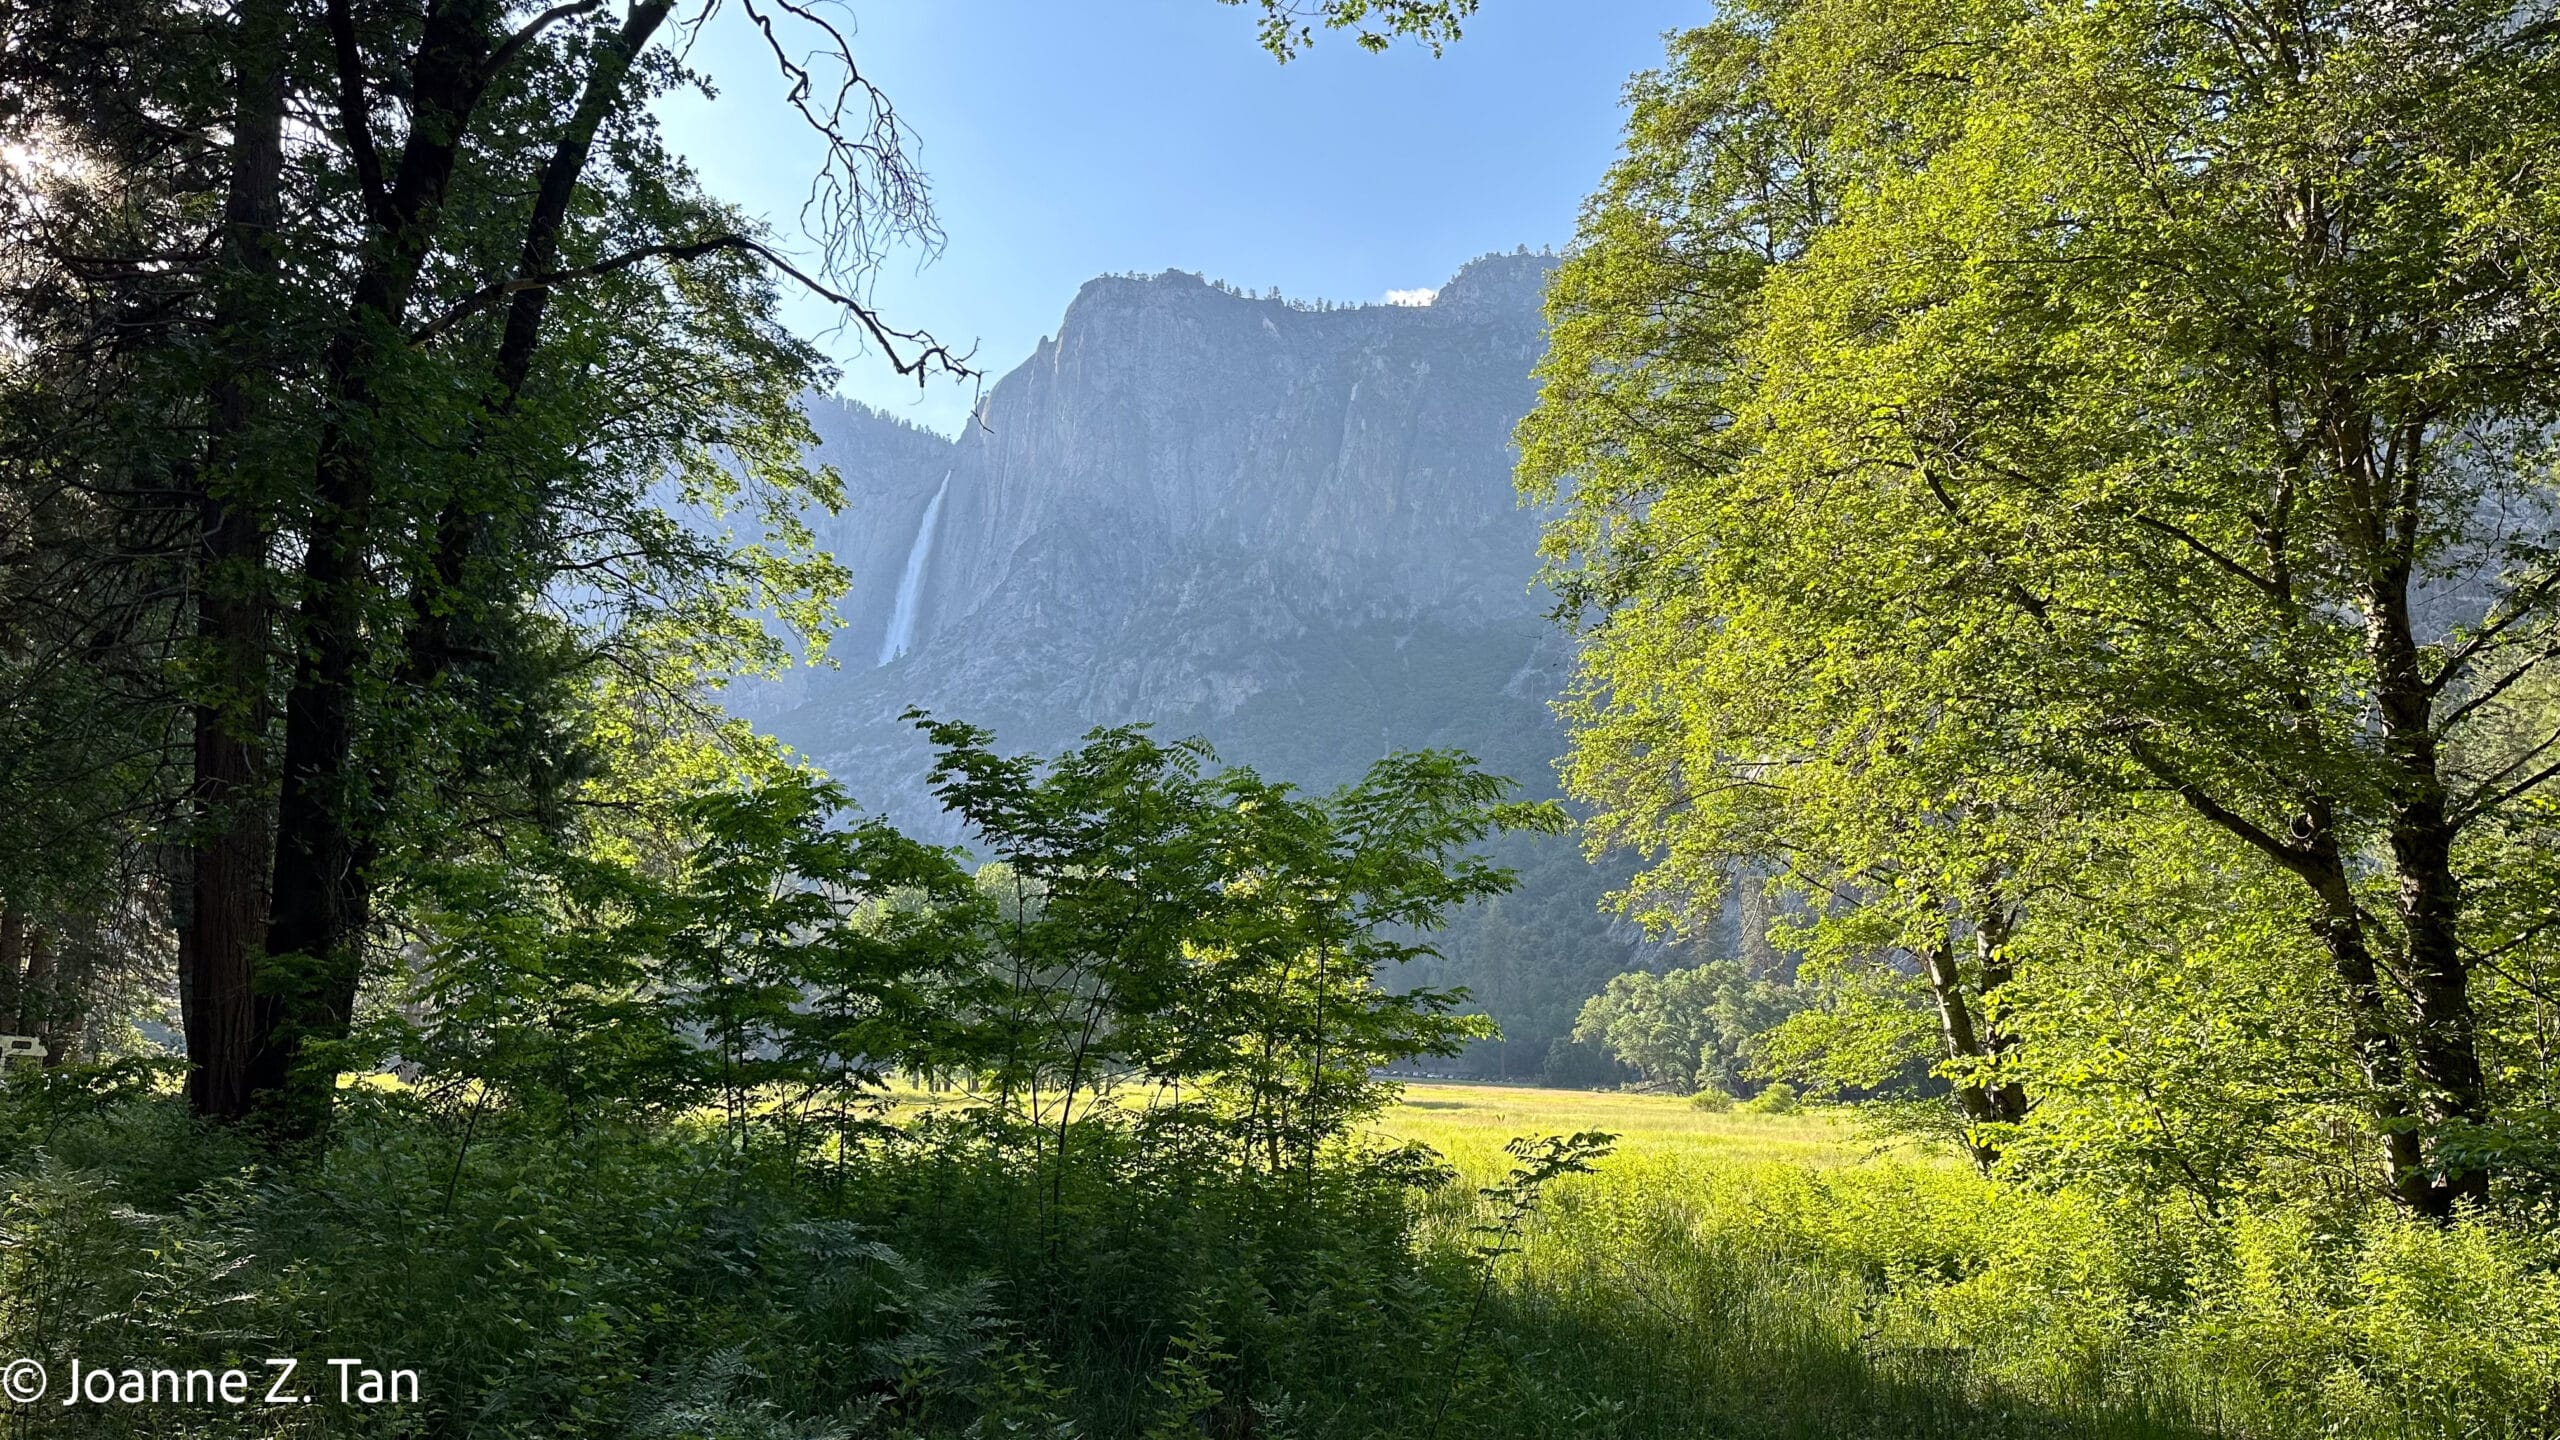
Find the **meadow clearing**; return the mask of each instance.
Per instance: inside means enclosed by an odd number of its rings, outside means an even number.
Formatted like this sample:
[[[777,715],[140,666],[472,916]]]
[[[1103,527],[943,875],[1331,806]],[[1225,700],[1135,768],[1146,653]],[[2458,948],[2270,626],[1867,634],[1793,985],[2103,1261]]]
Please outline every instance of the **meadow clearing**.
[[[1622,1152],[1660,1162],[1709,1168],[1761,1162],[1780,1162],[1826,1168],[1860,1163],[1884,1153],[1915,1154],[1911,1147],[1881,1147],[1841,1111],[1819,1108],[1778,1115],[1742,1111],[1708,1112],[1677,1096],[1440,1081],[1407,1081],[1399,1099],[1377,1126],[1391,1138],[1428,1143],[1469,1176],[1500,1171],[1503,1144],[1512,1137],[1597,1129],[1618,1135]]]
[[[1983,1179],[1952,1153],[1876,1139],[1850,1111],[1817,1108],[1790,1115],[1700,1112],[1679,1097],[1415,1082],[1377,1126],[1384,1136],[1432,1145],[1462,1176],[1423,1200],[1425,1240],[1477,1246],[1490,1208],[1478,1192],[1505,1174],[1508,1139],[1598,1129],[1619,1137],[1593,1174],[1562,1177],[1492,1267],[1483,1332],[1511,1368],[1522,1411],[1515,1433],[1759,1436],[1981,1435],[2547,1436],[2560,1383],[2560,1286],[2486,1227],[2378,1226],[2341,1244],[2298,1209],[2273,1209],[2206,1225],[2171,1208]]]

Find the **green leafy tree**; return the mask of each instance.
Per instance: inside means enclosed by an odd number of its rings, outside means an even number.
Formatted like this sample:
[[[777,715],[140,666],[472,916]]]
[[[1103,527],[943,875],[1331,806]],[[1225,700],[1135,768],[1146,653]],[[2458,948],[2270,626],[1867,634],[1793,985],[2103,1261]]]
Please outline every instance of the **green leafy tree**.
[[[48,758],[11,796],[100,798],[102,765],[140,772],[100,815],[138,812],[184,847],[172,899],[195,1104],[225,1118],[268,1109],[289,1133],[318,1127],[333,1093],[302,1052],[346,1034],[402,867],[459,859],[512,817],[575,801],[579,712],[602,671],[670,667],[685,682],[780,661],[759,613],[814,631],[840,578],[795,515],[835,497],[834,478],[809,467],[799,396],[832,378],[818,354],[776,322],[781,286],[818,294],[902,374],[967,373],[962,359],[861,303],[863,276],[890,249],[939,241],[906,127],[829,10],[788,0],[534,4],[505,0],[240,0],[146,4],[37,6],[10,12],[0,100],[12,160],[0,177],[9,355],[0,362],[10,519],[48,512],[36,549],[0,551],[0,595],[20,594],[88,554],[79,604],[22,644],[23,609],[0,602],[12,670],[80,657],[45,681],[59,698],[131,681],[130,710],[14,710],[9,719],[47,726],[21,754]],[[652,101],[706,81],[682,57],[690,34],[714,20],[750,27],[769,49],[784,107],[821,139],[804,247],[793,247],[713,197],[655,135]],[[1256,0],[1266,45],[1285,59],[1329,28],[1369,46],[1454,39],[1472,0]]]
[[[1947,919],[1982,946],[1968,981],[1989,1010],[2018,973],[2019,907],[2124,859],[2118,826],[2193,825],[2193,855],[2283,877],[2329,970],[2321,1001],[2352,1060],[2383,1187],[2405,1207],[2442,1217],[2516,1168],[2544,1081],[2485,1065],[2484,1016],[2506,1011],[2525,941],[2484,904],[2498,861],[2544,829],[2560,734],[2543,726],[2559,594],[2548,443],[2558,369],[2546,152],[2560,123],[2553,17],[2503,4],[2283,6],[2247,14],[2169,1],[2088,9],[1815,3],[1754,5],[1676,41],[1671,68],[1638,84],[1628,152],[1595,202],[1551,301],[1557,336],[1523,471],[1534,492],[1572,494],[1553,545],[1590,632],[1575,764],[1610,833],[1667,851],[1675,888],[1688,858],[1736,850],[1730,813],[1763,801],[1775,818],[1745,828],[1865,908],[1887,882],[1906,915]]]
[[[1080,1107],[1090,1115],[1113,1088],[1135,1087],[1167,1123],[1208,1125],[1242,1166],[1279,1170],[1382,1106],[1388,1091],[1372,1071],[1421,1055],[1451,1056],[1486,1027],[1452,1013],[1464,994],[1425,987],[1388,991],[1378,974],[1434,953],[1426,938],[1457,905],[1507,891],[1513,877],[1476,850],[1500,829],[1556,830],[1562,820],[1551,806],[1507,802],[1510,784],[1452,753],[1423,752],[1383,758],[1361,782],[1319,799],[1241,769],[1203,773],[1213,756],[1197,741],[1162,746],[1137,726],[1102,730],[1051,763],[994,753],[984,730],[918,718],[937,746],[936,791],[987,854],[1000,911],[989,943],[994,995],[981,1012],[983,1058],[975,1068],[1002,1108],[1046,1132],[1063,1155]]]
[[[1784,1021],[1800,1003],[1792,986],[1750,977],[1736,961],[1712,961],[1700,966],[1658,973],[1642,971],[1620,974],[1582,1007],[1572,1038],[1601,1045],[1621,1062],[1639,1071],[1647,1081],[1686,1092],[1712,1088],[1734,1095],[1754,1088],[1749,1079],[1757,1037]]]
[[[986,911],[954,856],[906,839],[876,820],[847,819],[842,791],[802,770],[683,794],[666,806],[665,819],[688,843],[667,865],[537,842],[503,861],[477,861],[418,878],[426,960],[400,1000],[416,1020],[394,1020],[383,1039],[445,1086],[487,1086],[498,1099],[555,1123],[671,1114],[716,1101],[735,1150],[746,1149],[760,1114],[847,1116],[896,1067],[934,1064],[966,1002],[949,988],[967,979]]]

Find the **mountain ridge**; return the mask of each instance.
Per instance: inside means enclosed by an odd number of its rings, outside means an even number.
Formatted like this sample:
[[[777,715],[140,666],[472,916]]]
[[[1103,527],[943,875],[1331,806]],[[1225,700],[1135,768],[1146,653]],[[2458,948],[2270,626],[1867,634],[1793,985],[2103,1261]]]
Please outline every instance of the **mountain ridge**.
[[[1516,501],[1511,432],[1534,399],[1533,367],[1545,348],[1541,296],[1554,257],[1520,252],[1469,261],[1424,305],[1321,306],[1246,295],[1182,271],[1089,280],[1030,358],[990,386],[973,425],[948,441],[859,406],[817,401],[818,457],[843,476],[849,504],[818,536],[853,573],[835,670],[797,671],[786,685],[741,692],[739,710],[843,780],[863,806],[944,844],[964,839],[925,787],[929,751],[901,715],[911,707],[992,728],[1004,749],[1054,753],[1095,725],[1148,721],[1166,735],[1206,737],[1224,758],[1319,791],[1349,781],[1386,749],[1462,748],[1535,794],[1552,794],[1561,738],[1546,702],[1564,686],[1570,654],[1537,584],[1539,516]],[[1488,929],[1535,910],[1543,976],[1503,1019],[1514,1040],[1485,1052],[1500,1073],[1533,1072],[1549,1058],[1582,996],[1647,953],[1595,911],[1609,876],[1584,864],[1570,841],[1513,842],[1506,856],[1530,877],[1521,896],[1461,922],[1448,964],[1420,966],[1407,980],[1464,983],[1467,951],[1500,949]]]

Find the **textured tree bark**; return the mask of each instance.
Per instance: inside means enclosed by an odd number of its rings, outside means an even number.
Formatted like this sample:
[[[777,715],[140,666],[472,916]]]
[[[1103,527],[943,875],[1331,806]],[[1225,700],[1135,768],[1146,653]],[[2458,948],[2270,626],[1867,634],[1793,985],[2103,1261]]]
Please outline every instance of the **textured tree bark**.
[[[1985,1054],[1964,987],[1952,932],[1935,941],[1921,958],[1940,1015],[1942,1038],[1951,1060],[1983,1059]],[[1978,1168],[1987,1171],[2000,1158],[1997,1146],[1973,1132],[1973,1127],[1999,1122],[2003,1118],[1991,1092],[1979,1084],[1961,1083],[1954,1089],[1957,1102],[1971,1124],[1964,1142]]]
[[[382,346],[400,327],[435,229],[473,107],[485,82],[497,7],[488,0],[468,0],[432,8],[408,72],[412,121],[393,181],[379,196],[367,196],[377,231],[324,364],[328,407],[315,468],[313,514],[299,578],[296,623],[301,650],[286,703],[270,912],[248,1073],[254,1103],[274,1111],[287,1134],[311,1135],[325,1127],[333,1086],[330,1077],[302,1074],[306,1043],[345,1034],[352,1019],[368,905],[364,857],[373,791],[356,766],[357,690],[368,653],[364,614],[373,582],[374,511],[382,405],[374,386]],[[369,112],[360,74],[347,69],[339,113],[351,144],[370,154]],[[342,68],[353,66],[351,37],[342,48]]]
[[[2016,924],[2015,911],[1997,900],[1985,900],[1974,923],[1980,989],[1985,1001],[1984,1052],[1996,1064],[2014,1047],[2014,1037],[1989,1013],[1991,996],[2015,976],[2009,948]],[[1995,1119],[2007,1124],[2023,1121],[2030,1105],[2024,1088],[2013,1079],[2006,1079],[1986,1090]]]
[[[2486,1086],[2478,1052],[2476,1018],[2469,992],[2468,962],[2458,943],[2462,893],[2452,854],[2457,830],[2441,769],[2432,688],[2426,679],[2408,610],[2408,565],[2396,561],[2379,575],[2369,602],[2369,641],[2379,680],[2377,690],[2385,753],[2393,770],[2387,833],[2397,880],[2398,907],[2405,938],[2406,979],[2413,1009],[2410,1044],[2418,1110],[2431,1125],[2483,1121],[2487,1114]],[[2431,1182],[2425,1213],[2443,1218],[2459,1204],[2487,1199],[2489,1174],[2475,1162],[2445,1166]]]
[[[249,1109],[248,1063],[254,1044],[254,985],[265,917],[270,843],[260,760],[269,719],[269,621],[262,584],[269,536],[261,508],[239,475],[255,405],[246,377],[266,368],[266,348],[252,337],[258,325],[256,283],[276,270],[269,239],[281,218],[285,0],[246,0],[238,33],[237,103],[222,252],[226,283],[217,301],[213,327],[225,369],[211,387],[207,452],[200,492],[197,637],[207,661],[211,691],[194,704],[194,774],[190,797],[195,830],[186,932],[179,947],[182,1016],[190,1062],[188,1096],[197,1113],[236,1120]]]
[[[16,1033],[45,1037],[50,1034],[54,995],[55,966],[52,945],[41,926],[30,923],[24,929],[26,958],[16,1022]]]
[[[242,1118],[251,1104],[247,1065],[254,1046],[255,993],[267,881],[267,834],[254,728],[265,707],[260,704],[250,716],[236,721],[211,706],[200,707],[196,725],[194,808],[201,831],[193,858],[190,923],[181,945],[184,1023],[190,1066],[188,1090],[191,1105],[199,1114],[228,1119]],[[202,627],[216,631],[221,658],[241,661],[249,643],[264,644],[264,621],[219,606],[226,613],[204,617]],[[258,627],[255,636],[243,633],[252,622]]]
[[[21,1004],[26,931],[26,916],[13,904],[0,904],[0,1031],[15,1034],[26,1033],[18,1027]]]

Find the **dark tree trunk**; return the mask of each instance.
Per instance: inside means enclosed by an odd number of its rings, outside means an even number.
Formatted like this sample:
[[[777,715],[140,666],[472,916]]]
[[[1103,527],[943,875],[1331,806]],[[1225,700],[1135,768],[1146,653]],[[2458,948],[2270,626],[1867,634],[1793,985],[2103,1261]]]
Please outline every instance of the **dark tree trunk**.
[[[358,950],[368,917],[371,872],[401,777],[386,763],[367,782],[359,766],[355,688],[369,658],[365,635],[376,458],[371,448],[375,336],[403,320],[487,68],[495,6],[456,4],[434,13],[412,69],[416,122],[382,209],[386,226],[378,261],[359,278],[352,320],[332,347],[328,373],[337,405],[322,440],[317,489],[320,507],[305,560],[300,611],[304,646],[286,711],[285,752],[268,954],[287,959],[260,1020],[253,1088],[281,1092],[293,1083],[305,1037],[345,1034],[362,980]],[[611,43],[601,49],[543,174],[521,252],[519,275],[544,275],[554,267],[568,210],[602,122],[622,92],[633,62],[672,8],[671,0],[637,4]],[[394,694],[424,692],[442,676],[454,652],[453,621],[469,605],[467,569],[495,521],[522,509],[468,493],[465,473],[439,517],[434,559],[413,587]],[[513,295],[498,350],[492,412],[510,413],[532,369],[550,292],[539,285]],[[299,1108],[326,1104],[320,1091]]]
[[[334,956],[315,969],[307,1025],[323,1033],[343,1033],[352,1015],[361,975],[353,950],[366,919],[370,871],[380,852],[381,826],[396,798],[397,766],[383,765],[362,795],[343,793],[331,816],[308,804],[296,807],[310,830],[310,855],[296,884],[294,941],[289,948],[281,921],[268,942],[275,953]],[[414,587],[397,691],[415,694],[434,686],[452,663],[455,621],[472,607],[466,571],[495,524],[516,518],[526,504],[468,492],[472,467],[467,466],[438,518],[436,550],[428,571]],[[547,162],[521,249],[518,275],[538,277],[554,269],[571,202],[603,121],[621,95],[633,63],[672,8],[672,0],[636,4],[612,42],[600,51],[573,113]],[[492,416],[511,414],[533,367],[551,291],[537,285],[516,293],[510,301],[494,367]],[[340,648],[315,649],[311,747],[343,762],[352,757],[355,741],[345,689],[325,677],[354,674],[361,658]],[[362,585],[345,583],[353,564],[342,560],[333,562],[325,587],[346,609],[327,626],[332,636],[355,632]],[[369,495],[369,463],[349,461],[344,492],[355,498]],[[291,1046],[276,1046],[278,1080],[292,1065]],[[292,725],[289,711],[287,768],[293,774]],[[279,917],[286,878],[279,867]],[[406,280],[393,312],[406,306]],[[445,154],[443,174],[449,179],[453,156]],[[334,885],[311,883],[326,876],[339,877]]]
[[[265,707],[235,722],[206,705],[197,712],[194,802],[201,831],[194,857],[188,930],[181,943],[185,1035],[190,1062],[188,1097],[198,1114],[238,1119],[249,1109],[248,1067],[254,1040],[255,986],[267,880],[265,820],[252,725]],[[264,647],[264,622],[222,605],[223,614],[205,617],[201,628],[215,630],[221,658],[240,661],[251,642]],[[241,633],[255,622],[255,635]]]
[[[2348,1003],[2349,1040],[2366,1085],[2377,1128],[2386,1184],[2398,1203],[2422,1215],[2441,1216],[2446,1209],[2430,1180],[2408,1095],[2406,1058],[2391,1020],[2376,961],[2342,861],[2326,826],[2315,821],[2309,862],[2304,871],[2320,904],[2313,924]]]
[[[2469,986],[2468,961],[2459,946],[2460,884],[2452,859],[2457,830],[2441,770],[2432,687],[2426,679],[2408,611],[2410,576],[2406,563],[2395,563],[2383,572],[2371,595],[2369,641],[2379,680],[2377,690],[2385,753],[2392,769],[2388,830],[2405,941],[2406,980],[2413,1007],[2410,1047],[2420,1112],[2432,1126],[2485,1121],[2487,1100]],[[2460,1203],[2486,1200],[2489,1175],[2475,1162],[2448,1165],[2432,1182],[2427,1214],[2445,1217]]]
[[[29,923],[23,931],[26,960],[16,1020],[17,1033],[36,1036],[41,1039],[49,1037],[55,1001],[56,976],[53,949],[42,927]],[[47,1065],[53,1064],[48,1043]]]
[[[374,581],[376,437],[385,418],[375,384],[384,346],[403,322],[487,70],[497,6],[480,0],[432,9],[409,72],[412,122],[393,181],[368,201],[376,231],[347,315],[326,353],[325,384],[329,402],[315,472],[313,515],[301,570],[296,625],[300,654],[287,698],[265,967],[258,986],[248,1087],[291,1131],[309,1135],[324,1127],[333,1086],[330,1077],[302,1074],[307,1041],[344,1036],[352,1018],[360,974],[359,948],[368,917],[367,838],[375,831],[374,792],[356,764],[358,690],[368,656],[364,614]],[[369,108],[349,36],[343,53],[340,119],[352,147],[370,154]]]
[[[2434,1125],[2480,1123],[2487,1118],[2486,1086],[2478,1052],[2476,1019],[2469,992],[2468,962],[2457,945],[2458,883],[2451,861],[2452,837],[2438,806],[2434,815],[2408,819],[2409,806],[2393,827],[2392,843],[2399,869],[2401,909],[2408,942],[2408,981],[2414,1007],[2413,1060],[2421,1110]],[[2490,1176],[2477,1162],[2442,1165],[2433,1213],[2448,1214],[2453,1205],[2487,1199]]]
[[[18,1027],[23,993],[22,979],[25,953],[26,921],[23,912],[13,905],[0,905],[0,1032],[15,1034],[27,1033]]]
[[[2336,807],[2318,792],[2304,797],[2282,839],[2228,808],[2135,739],[2130,752],[2206,819],[2259,850],[2305,883],[2316,901],[2310,927],[2326,953],[2346,1004],[2349,1044],[2365,1085],[2387,1188],[2396,1202],[2415,1213],[2441,1219],[2451,1213],[2453,1194],[2430,1175],[2419,1130],[2421,1118],[2410,1097],[2408,1060],[2381,982],[2380,969],[2338,840]]]
[[[212,324],[224,368],[210,389],[208,442],[199,495],[197,637],[208,671],[207,691],[194,704],[193,850],[185,932],[179,945],[182,1015],[190,1063],[189,1100],[198,1113],[236,1120],[248,1111],[256,965],[265,919],[269,838],[260,760],[268,724],[269,628],[264,579],[268,534],[262,507],[242,472],[254,444],[252,377],[268,369],[269,349],[259,339],[261,285],[277,268],[270,239],[281,218],[285,0],[247,0],[236,39],[236,113],[226,202],[222,281]]]

